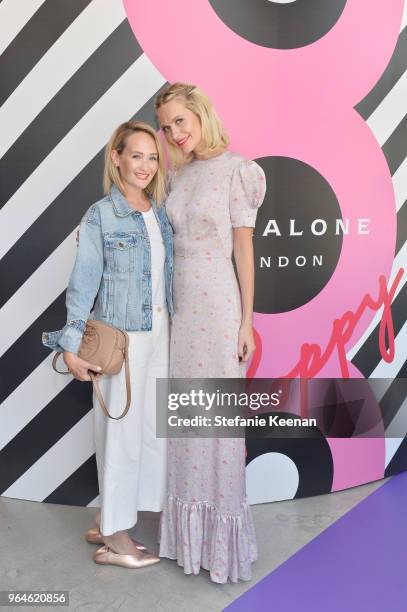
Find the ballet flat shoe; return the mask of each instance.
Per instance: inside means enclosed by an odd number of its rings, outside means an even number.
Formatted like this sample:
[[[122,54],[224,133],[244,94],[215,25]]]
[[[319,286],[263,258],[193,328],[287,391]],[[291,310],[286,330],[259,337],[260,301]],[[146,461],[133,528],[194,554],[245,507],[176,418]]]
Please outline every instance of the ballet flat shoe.
[[[94,544],[98,544],[103,545],[104,543],[102,537],[102,536],[98,527],[94,527],[89,529],[86,534],[86,539],[89,543]],[[146,546],[140,542],[133,540],[135,544],[137,549],[143,551],[147,550]]]
[[[138,559],[135,555],[127,554],[119,554],[114,552],[106,546],[103,546],[94,553],[93,559],[97,564],[114,565],[131,569],[137,569],[149,566],[158,563],[161,559],[150,553],[142,553],[142,557]]]

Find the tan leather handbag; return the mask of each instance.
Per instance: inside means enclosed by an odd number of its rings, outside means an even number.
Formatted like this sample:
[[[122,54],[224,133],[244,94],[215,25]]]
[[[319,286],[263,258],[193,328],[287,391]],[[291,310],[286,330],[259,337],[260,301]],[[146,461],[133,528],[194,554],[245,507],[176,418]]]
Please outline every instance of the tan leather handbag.
[[[110,374],[117,374],[121,371],[124,361],[125,365],[126,392],[127,394],[126,405],[121,415],[117,417],[113,417],[109,412],[102,397],[97,378],[94,372],[88,371],[92,381],[95,393],[102,408],[107,417],[116,420],[122,419],[127,413],[129,409],[131,401],[131,391],[128,356],[129,337],[125,331],[96,320],[88,320],[86,326],[78,354],[79,357],[93,364],[101,367],[101,371],[97,375]],[[70,374],[70,371],[66,372],[59,371],[56,367],[57,360],[62,353],[56,353],[53,358],[52,365],[55,371],[61,374]]]

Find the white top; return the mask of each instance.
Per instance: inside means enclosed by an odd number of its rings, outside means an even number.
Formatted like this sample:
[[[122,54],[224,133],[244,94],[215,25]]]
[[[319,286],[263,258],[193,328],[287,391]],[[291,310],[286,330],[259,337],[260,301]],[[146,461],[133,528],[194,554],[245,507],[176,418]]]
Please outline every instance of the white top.
[[[152,207],[148,211],[142,213],[146,226],[150,242],[151,252],[151,272],[152,294],[152,306],[165,307],[165,279],[164,275],[165,253],[165,248],[164,243],[159,226]]]

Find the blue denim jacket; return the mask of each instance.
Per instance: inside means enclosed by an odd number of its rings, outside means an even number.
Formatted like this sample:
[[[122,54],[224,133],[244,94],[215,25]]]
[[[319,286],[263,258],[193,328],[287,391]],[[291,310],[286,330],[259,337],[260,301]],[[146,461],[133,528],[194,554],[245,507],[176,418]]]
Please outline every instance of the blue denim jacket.
[[[126,199],[114,185],[109,194],[89,208],[81,221],[79,242],[75,264],[71,275],[66,294],[67,322],[62,330],[43,333],[42,343],[52,350],[78,352],[88,318],[103,321],[116,327],[130,331],[152,330],[152,318],[151,254],[148,233],[142,214],[130,207]],[[164,207],[158,207],[151,197],[151,203],[160,227],[165,246],[166,257],[165,266],[165,283],[166,299],[169,315],[173,315],[172,292],[173,258],[173,242],[172,229],[168,220]],[[94,304],[94,310],[90,318],[90,314]]]

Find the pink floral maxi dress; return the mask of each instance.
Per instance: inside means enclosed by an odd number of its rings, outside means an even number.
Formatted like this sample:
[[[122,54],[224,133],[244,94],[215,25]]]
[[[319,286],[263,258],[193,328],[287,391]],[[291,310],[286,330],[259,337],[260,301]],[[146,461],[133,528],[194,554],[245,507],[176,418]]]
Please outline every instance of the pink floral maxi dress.
[[[259,165],[227,150],[223,154],[208,160],[194,160],[176,172],[171,179],[171,189],[166,204],[167,213],[174,230],[174,278],[173,293],[175,313],[172,322],[170,353],[170,376],[176,378],[203,378],[240,377],[245,375],[245,366],[239,363],[237,351],[238,336],[241,320],[241,297],[231,258],[233,246],[233,227],[254,227],[257,211],[265,196],[265,176]],[[160,523],[160,556],[176,559],[186,574],[198,574],[201,567],[210,571],[211,580],[220,583],[251,579],[251,563],[257,559],[257,546],[250,508],[246,500],[245,479],[245,439],[177,438],[168,440],[168,493]]]

